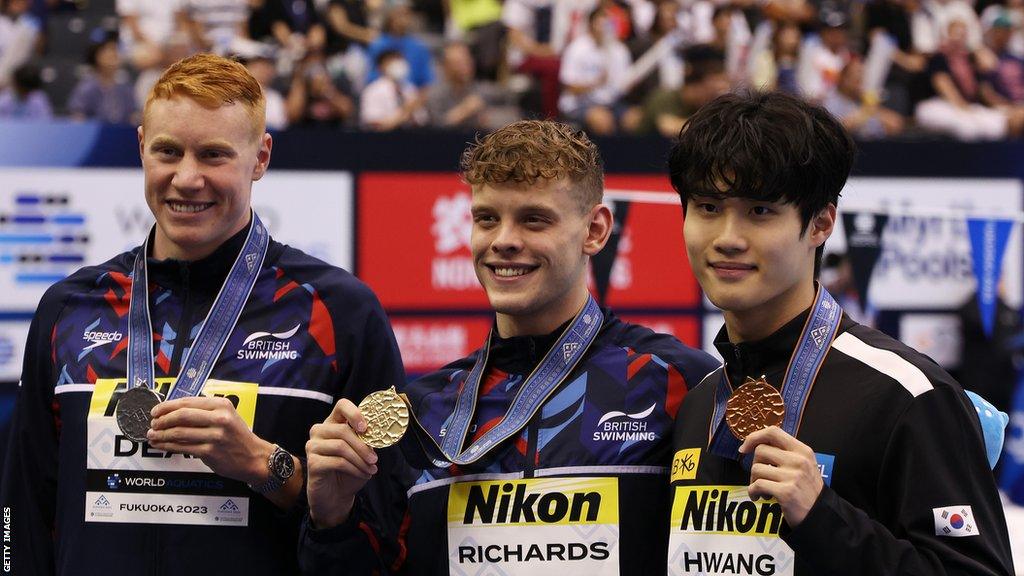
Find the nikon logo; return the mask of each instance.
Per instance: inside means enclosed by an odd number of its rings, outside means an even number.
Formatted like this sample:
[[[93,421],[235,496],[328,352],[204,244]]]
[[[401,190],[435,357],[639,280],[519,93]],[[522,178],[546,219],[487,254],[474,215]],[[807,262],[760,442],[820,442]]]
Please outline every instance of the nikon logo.
[[[597,522],[603,497],[596,491],[566,494],[559,491],[537,492],[527,495],[527,485],[507,482],[501,485],[493,484],[485,488],[479,485],[471,486],[467,495],[465,512],[463,523],[468,525],[477,522],[484,524],[533,523],[556,524],[566,522]]]
[[[780,504],[773,501],[763,501],[757,502],[743,498],[730,500],[730,489],[704,488],[689,491],[683,508],[680,530],[687,531],[721,532],[745,535],[777,535],[783,516]]]

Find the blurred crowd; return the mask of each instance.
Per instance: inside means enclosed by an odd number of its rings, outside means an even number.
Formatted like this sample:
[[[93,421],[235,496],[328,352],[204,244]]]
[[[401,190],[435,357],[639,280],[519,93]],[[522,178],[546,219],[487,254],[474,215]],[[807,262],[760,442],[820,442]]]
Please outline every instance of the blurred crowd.
[[[43,0],[0,0],[0,117],[47,118],[57,115],[119,123],[135,123],[147,92],[166,65],[196,50],[232,55],[244,61],[266,90],[268,126],[275,130],[298,126],[386,131],[401,128],[489,129],[523,117],[557,117],[577,124],[594,134],[675,134],[697,108],[726,91],[747,88],[782,90],[824,105],[861,139],[942,135],[968,141],[1014,138],[1024,132],[1024,0],[151,0]],[[53,82],[76,24],[87,40],[74,56],[73,82]]]

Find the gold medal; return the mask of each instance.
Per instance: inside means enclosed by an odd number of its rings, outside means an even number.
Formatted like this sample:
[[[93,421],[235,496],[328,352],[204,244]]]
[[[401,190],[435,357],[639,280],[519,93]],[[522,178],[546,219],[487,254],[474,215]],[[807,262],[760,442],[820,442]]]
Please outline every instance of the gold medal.
[[[398,442],[407,430],[410,418],[410,409],[394,387],[372,393],[362,400],[358,407],[367,422],[366,431],[360,436],[366,444],[374,448],[385,448]]]
[[[758,380],[748,377],[745,383],[735,390],[727,401],[725,419],[730,430],[738,439],[743,440],[750,434],[759,430],[782,423],[785,413],[785,407],[782,395],[762,377]]]

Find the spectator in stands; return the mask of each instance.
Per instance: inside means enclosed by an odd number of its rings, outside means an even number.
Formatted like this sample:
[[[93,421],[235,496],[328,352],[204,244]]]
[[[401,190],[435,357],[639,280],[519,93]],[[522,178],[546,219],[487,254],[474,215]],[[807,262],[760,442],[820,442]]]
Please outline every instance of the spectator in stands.
[[[716,32],[713,24],[713,20],[716,3],[712,0],[689,0],[682,2],[677,1],[682,8],[678,16],[679,26],[687,46],[708,44],[716,40]]]
[[[247,25],[250,11],[248,0],[184,0],[184,7],[186,26],[194,45],[202,51],[208,51],[222,55],[226,54],[249,53],[250,49],[245,47],[247,36]]]
[[[735,84],[743,81],[746,69],[744,59],[747,54],[751,36],[749,27],[742,13],[730,4],[715,7],[711,22],[715,32],[714,39],[708,44],[725,55],[726,69],[730,77],[730,81]]]
[[[266,128],[270,131],[282,130],[288,127],[288,116],[284,95],[273,86],[276,73],[274,62],[267,57],[260,56],[243,59],[245,67],[261,86],[265,97],[266,105]]]
[[[379,55],[376,64],[383,74],[365,87],[360,97],[360,124],[363,128],[378,131],[387,131],[424,125],[427,121],[423,94],[409,81],[410,67],[399,50],[388,50]]]
[[[959,20],[953,20],[948,27],[947,35],[940,49],[929,61],[928,70],[934,95],[917,105],[916,116],[917,123],[924,128],[952,136],[965,141],[990,140],[1001,139],[1008,135],[1019,136],[1024,125],[1024,117],[1019,109],[996,109],[983,104],[980,91],[981,73],[975,54],[967,47],[967,25]]]
[[[162,69],[168,64],[164,54],[167,45],[177,32],[184,30],[184,0],[116,0],[116,11],[120,21],[120,41],[124,52],[135,70]]]
[[[32,64],[24,64],[14,71],[12,84],[7,88],[0,91],[0,118],[11,119],[36,120],[48,120],[52,118],[52,108],[48,97],[45,92],[41,89],[42,83],[38,67]]]
[[[788,23],[800,25],[809,25],[813,23],[817,14],[817,10],[814,4],[808,0],[766,0],[762,8],[764,16],[777,23]]]
[[[151,89],[156,83],[166,68],[175,62],[192,54],[192,46],[187,32],[179,31],[171,36],[163,46],[159,53],[161,59],[157,64],[145,69],[137,69],[137,75],[133,86],[135,101],[140,104],[144,104]]]
[[[628,7],[632,21],[633,33],[633,38],[644,36],[649,33],[657,17],[657,11],[662,0],[618,0]]]
[[[587,33],[578,37],[565,49],[560,68],[560,79],[563,85],[563,91],[558,103],[560,112],[573,122],[581,124],[590,132],[597,135],[609,135],[615,133],[625,111],[621,98],[628,87],[631,60],[628,50],[615,36],[611,29],[606,9],[602,7],[594,10],[588,17]]]
[[[254,40],[275,44],[287,50],[292,58],[297,60],[309,53],[322,53],[326,44],[326,31],[318,16],[314,0],[250,0],[250,10],[247,29],[248,37]]]
[[[530,76],[539,84],[540,104],[537,111],[547,118],[558,116],[558,102],[560,93],[559,76],[560,54],[568,39],[584,31],[573,23],[586,21],[586,16],[597,4],[597,0],[505,0],[502,17],[508,36],[508,46],[507,57],[509,70]]]
[[[666,90],[657,91],[650,96],[644,106],[641,118],[635,132],[641,134],[658,134],[667,138],[677,137],[686,120],[702,106],[730,90],[730,83],[725,68],[724,57],[718,52],[702,46],[696,46],[687,51],[687,72],[685,82],[680,89],[670,91]]]
[[[446,0],[445,5],[447,12],[447,35],[460,39],[469,45],[480,79],[496,80],[502,54],[502,42],[505,30],[501,21],[502,5],[499,0]]]
[[[904,118],[898,113],[881,105],[874,96],[866,95],[863,89],[864,63],[858,58],[854,58],[843,68],[836,90],[825,97],[824,105],[828,111],[838,118],[849,132],[854,136],[861,139],[874,139],[897,135],[903,131],[905,124]]]
[[[1010,33],[1006,49],[1012,54],[1019,57],[1024,57],[1024,0],[1007,0],[987,6],[981,13],[980,20],[984,33],[992,28],[996,20],[1002,18],[1009,22]]]
[[[764,42],[766,49],[759,48],[756,40],[752,47],[748,65],[748,76],[750,84],[754,87],[766,91],[778,90],[794,95],[798,94],[797,72],[802,40],[799,26],[791,22],[781,22],[774,24],[765,22],[761,26],[773,26],[770,42]]]
[[[476,80],[475,65],[468,46],[461,42],[450,42],[445,46],[442,56],[442,80],[431,88],[427,103],[431,125],[439,127],[465,129],[465,130],[483,128],[487,107],[486,89],[482,83]]]
[[[608,28],[614,38],[624,43],[629,41],[634,36],[633,23],[633,19],[631,14],[632,6],[624,0],[599,0],[598,7],[602,8],[608,21]]]
[[[446,13],[444,5],[449,0],[390,0],[391,3],[400,2],[410,4],[412,11],[416,13],[417,21],[422,24],[424,32],[431,34],[435,34],[440,35],[444,32]]]
[[[627,44],[637,73],[633,86],[623,100],[630,105],[642,105],[644,100],[654,91],[659,89],[676,90],[683,84],[683,61],[679,52],[683,39],[678,26],[678,16],[680,8],[677,0],[660,0],[656,5],[652,25],[646,34],[635,37]]]
[[[332,79],[321,59],[314,57],[304,61],[295,68],[286,101],[288,123],[293,126],[339,128],[355,117],[355,101],[350,95],[350,89],[344,76]]]
[[[958,20],[964,28],[964,43],[969,50],[974,51],[982,46],[982,32],[979,18],[972,5],[974,1],[962,0],[913,0],[915,7],[912,23],[912,30],[915,49],[922,54],[932,54],[940,50],[950,24]]]
[[[399,51],[409,68],[408,81],[419,90],[424,90],[435,81],[430,52],[426,45],[411,33],[412,17],[411,9],[403,1],[394,5],[386,14],[383,30],[368,47],[368,55],[371,62],[377,63],[381,54],[390,51]],[[373,82],[384,73],[377,65],[370,70],[367,80]]]
[[[865,28],[867,38],[873,39],[879,34],[886,34],[895,42],[896,48],[892,55],[892,66],[885,82],[885,91],[887,95],[887,104],[893,109],[905,116],[911,115],[917,102],[922,98],[923,84],[927,82],[924,72],[928,58],[916,48],[912,31],[912,21],[920,18],[918,0],[876,0],[865,5]]]
[[[112,124],[134,124],[138,122],[136,102],[132,85],[121,68],[122,62],[118,49],[118,41],[116,35],[107,35],[104,39],[90,46],[87,57],[91,72],[77,83],[68,99],[67,108],[72,117],[79,120],[90,119]]]
[[[819,23],[818,34],[806,40],[802,48],[798,65],[797,80],[801,96],[813,102],[820,103],[834,90],[841,71],[850,60],[853,54],[851,50],[848,27],[849,23],[849,14],[835,10],[823,10],[819,11]]]
[[[349,82],[356,90],[362,90],[370,67],[367,57],[366,48],[379,36],[379,30],[370,25],[370,13],[367,0],[330,0],[324,17],[327,34],[327,54],[337,63],[336,67],[346,75]]]
[[[328,29],[339,37],[335,41],[341,42],[339,46],[344,52],[352,43],[366,47],[377,38],[380,31],[369,24],[369,14],[366,0],[330,0],[327,11],[327,17]]]
[[[981,87],[984,101],[991,105],[1004,107],[1011,106],[1018,106],[1024,104],[1024,59],[1012,53],[1010,49],[1010,44],[1013,32],[1013,25],[1007,15],[1001,15],[994,20],[985,35],[986,48],[992,52],[997,60],[996,67],[984,80]]]
[[[15,69],[28,62],[35,50],[36,43],[40,33],[41,27],[40,21],[29,12],[30,6],[30,0],[0,0],[0,88],[5,87],[10,81]]]
[[[991,335],[986,334],[979,306],[977,293],[972,293],[956,312],[960,323],[961,344],[960,355],[961,364],[956,377],[966,389],[971,390],[982,396],[1000,410],[1007,412],[1012,412],[1011,400],[1018,381],[1021,360],[1020,341],[1022,326],[1020,310],[1010,306],[1005,299],[1005,284],[1001,281],[997,287],[996,306]]]

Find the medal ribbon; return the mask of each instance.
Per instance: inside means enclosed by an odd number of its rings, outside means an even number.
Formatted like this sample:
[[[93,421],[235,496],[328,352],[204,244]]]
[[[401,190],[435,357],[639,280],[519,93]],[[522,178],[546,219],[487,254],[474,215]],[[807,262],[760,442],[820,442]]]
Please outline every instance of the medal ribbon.
[[[269,235],[258,216],[251,211],[252,223],[247,237],[182,365],[175,385],[167,400],[198,395],[201,391],[237,322],[254,285],[266,255],[269,244]],[[147,259],[148,237],[134,260],[129,312],[128,366],[127,370],[128,388],[141,385],[155,390],[152,329],[149,309]]]
[[[463,451],[462,450],[474,416],[479,389],[486,369],[493,329],[457,397],[455,407],[445,426],[446,432],[440,446],[413,416],[420,442],[435,466],[444,467],[454,464],[465,465],[476,461],[495,447],[522,430],[546,400],[577,365],[595,339],[603,322],[603,315],[594,297],[588,297],[588,301],[523,384],[501,421]]]
[[[788,366],[781,391],[785,409],[785,415],[781,426],[784,431],[795,437],[814,381],[837,333],[842,315],[842,309],[829,293],[819,285],[809,318],[804,327]],[[723,424],[728,399],[733,390],[727,375],[727,370],[723,366],[715,395],[715,403],[711,421],[710,450],[713,454],[732,459],[740,459],[738,451],[741,441]],[[752,457],[748,455],[741,459],[745,467],[749,469]]]

